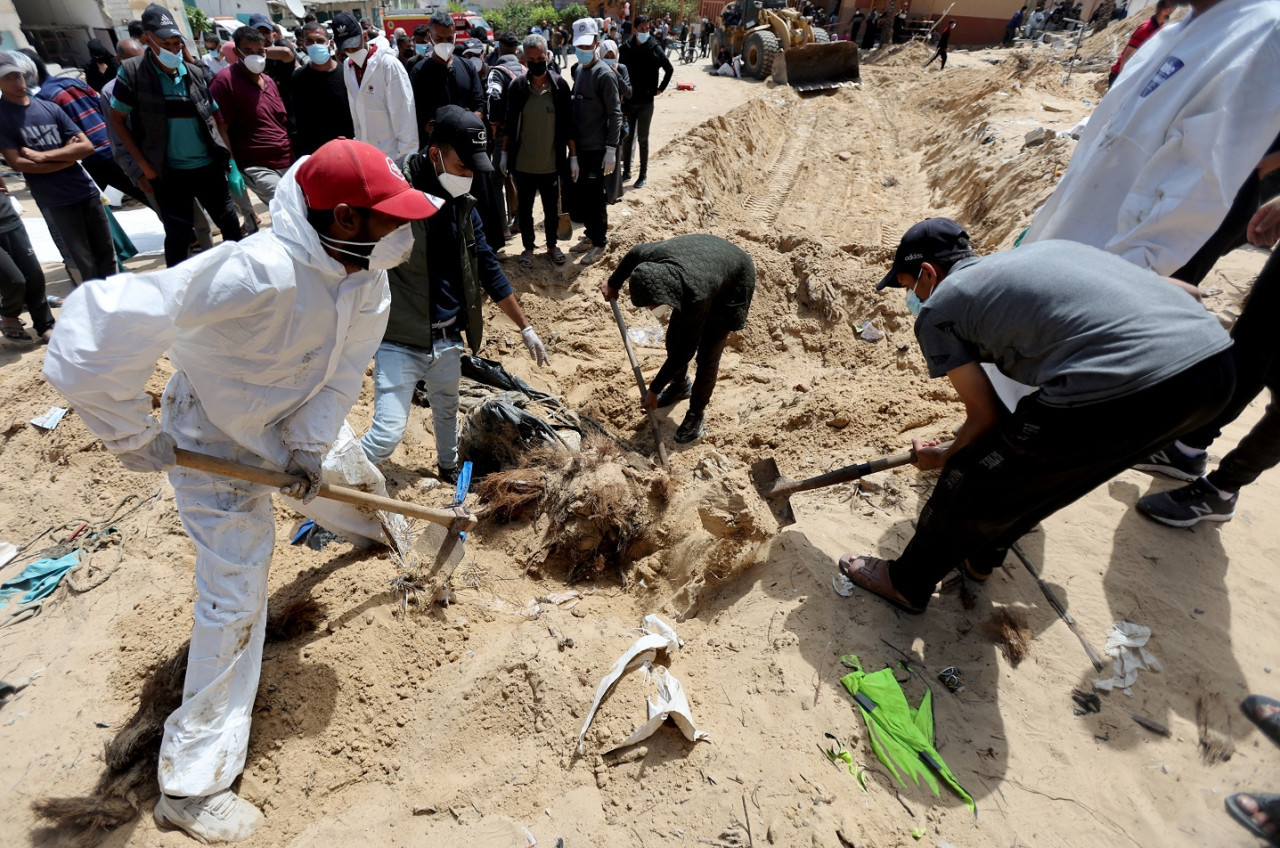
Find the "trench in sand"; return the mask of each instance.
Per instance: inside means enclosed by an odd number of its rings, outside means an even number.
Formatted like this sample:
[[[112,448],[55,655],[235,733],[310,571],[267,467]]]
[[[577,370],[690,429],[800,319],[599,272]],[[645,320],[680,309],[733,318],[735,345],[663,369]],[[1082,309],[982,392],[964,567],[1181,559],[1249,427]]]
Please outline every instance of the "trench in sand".
[[[564,632],[577,627],[578,641],[605,644],[613,622],[657,609],[675,617],[696,613],[705,590],[731,581],[773,531],[744,471],[761,454],[775,454],[784,473],[798,478],[899,449],[914,435],[939,436],[960,421],[950,388],[926,379],[900,296],[873,292],[902,229],[927,214],[952,214],[981,202],[996,211],[965,222],[988,248],[1003,245],[1034,206],[1017,193],[1041,189],[1064,155],[1056,143],[1014,158],[979,142],[977,130],[1011,79],[1009,69],[992,68],[942,102],[900,68],[868,69],[868,88],[806,98],[780,88],[692,130],[657,154],[670,176],[667,186],[614,206],[613,248],[604,262],[565,288],[555,273],[513,274],[527,312],[548,334],[556,369],[551,385],[574,406],[611,426],[631,448],[652,452],[615,328],[594,289],[631,245],[692,231],[713,232],[745,248],[756,262],[759,281],[748,328],[733,339],[709,413],[709,437],[674,455],[677,490],[658,519],[657,544],[629,565],[627,591],[606,574],[584,602],[592,617],[578,618],[546,606],[539,620],[527,615],[529,600],[564,590],[565,568],[532,564],[551,527],[537,521],[483,527],[470,539],[459,606],[400,616],[387,589],[391,565],[337,549],[319,560],[282,546],[273,570],[272,607],[313,597],[323,608],[316,630],[267,647],[243,792],[267,808],[279,838],[305,827],[285,820],[359,783],[410,786],[419,795],[449,800],[464,787],[468,798],[502,798],[509,809],[535,808],[546,800],[532,780],[516,780],[474,747],[477,738],[497,733],[511,743],[500,759],[521,763],[520,773],[571,770],[567,780],[591,782],[587,765],[565,757],[563,741],[576,736],[584,690],[598,678],[602,656],[563,648]],[[190,573],[152,562],[161,591],[144,593],[99,658],[117,665],[114,686],[126,701],[186,636]],[[112,461],[73,418],[37,447],[21,432],[4,451],[31,450],[30,463],[54,462],[53,477],[86,473],[113,494],[121,486]],[[412,433],[388,472],[400,497],[430,500],[415,484],[433,459],[430,434]],[[622,692],[587,741],[604,747],[639,702]],[[916,110],[954,117],[962,101],[968,125],[943,132],[926,123],[895,127],[893,113]],[[155,557],[189,561],[188,546],[171,512],[161,523]],[[889,479],[876,503],[909,512],[919,495],[904,472]],[[351,420],[358,432],[368,425],[372,396],[367,385]],[[10,389],[53,404],[52,393],[35,379]],[[496,332],[493,351],[514,363],[522,350]],[[661,364],[661,350],[641,349],[646,374]],[[867,321],[887,334],[874,344],[857,335]],[[668,438],[683,409],[663,412]],[[456,764],[448,776],[432,770],[440,761]],[[293,518],[280,507],[282,537]]]

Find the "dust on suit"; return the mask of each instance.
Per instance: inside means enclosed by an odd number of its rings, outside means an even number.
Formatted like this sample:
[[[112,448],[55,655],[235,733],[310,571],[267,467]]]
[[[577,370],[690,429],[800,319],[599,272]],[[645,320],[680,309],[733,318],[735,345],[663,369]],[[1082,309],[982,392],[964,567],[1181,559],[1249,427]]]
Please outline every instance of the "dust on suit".
[[[65,395],[87,426],[115,453],[138,448],[163,428],[181,448],[279,470],[286,469],[292,449],[325,452],[324,479],[385,493],[385,480],[365,458],[345,421],[386,325],[390,298],[385,270],[349,273],[323,250],[317,233],[306,220],[305,200],[294,176],[303,159],[286,174],[271,205],[273,229],[205,252],[170,269],[142,275],[125,274],[84,284],[67,299],[43,369],[48,380]],[[174,796],[203,796],[228,788],[244,767],[264,640],[269,569],[275,536],[271,488],[175,466],[169,473],[181,519],[196,548],[196,601],[183,704],[166,721],[158,771],[161,791]],[[381,536],[377,519],[350,506],[319,498],[306,505],[286,498],[291,507],[357,544],[369,545]],[[161,422],[151,417],[151,399],[142,390],[165,351],[176,370],[164,391]]]

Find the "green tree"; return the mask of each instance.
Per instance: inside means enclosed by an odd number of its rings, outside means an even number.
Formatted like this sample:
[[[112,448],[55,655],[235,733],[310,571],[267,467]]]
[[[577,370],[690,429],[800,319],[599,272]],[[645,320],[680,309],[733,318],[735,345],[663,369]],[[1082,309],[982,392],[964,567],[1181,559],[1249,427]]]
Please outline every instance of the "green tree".
[[[591,16],[591,14],[585,5],[575,3],[564,8],[552,16],[559,22],[570,26],[575,20]]]
[[[185,12],[192,30],[193,35],[198,39],[203,33],[212,33],[216,31],[212,20],[205,11],[193,5],[185,5]]]
[[[446,5],[447,11],[453,14],[463,14],[467,11],[464,3],[459,0],[449,0]]]

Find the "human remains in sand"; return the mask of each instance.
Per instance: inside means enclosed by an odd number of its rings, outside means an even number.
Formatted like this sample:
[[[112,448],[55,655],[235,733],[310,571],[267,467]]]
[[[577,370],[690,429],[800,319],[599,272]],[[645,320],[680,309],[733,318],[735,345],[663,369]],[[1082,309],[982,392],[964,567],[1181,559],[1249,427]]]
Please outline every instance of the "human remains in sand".
[[[203,843],[246,838],[262,821],[261,812],[229,789],[244,767],[266,625],[268,576],[275,535],[270,488],[176,466],[175,447],[301,475],[307,480],[285,490],[290,506],[360,546],[381,538],[378,519],[344,503],[313,499],[323,481],[386,487],[378,471],[365,461],[344,418],[359,395],[366,367],[384,334],[390,300],[385,269],[401,264],[413,243],[409,223],[436,213],[434,198],[412,188],[391,160],[369,144],[342,139],[330,142],[286,172],[272,206],[273,227],[242,242],[228,242],[168,270],[88,282],[68,296],[45,362],[44,375],[128,469],[140,472],[168,471],[181,521],[195,545],[196,600],[183,703],[167,720],[157,769],[161,795],[154,812],[159,825],[182,829]],[[145,386],[165,352],[176,369],[164,392],[161,421],[154,420]],[[346,450],[330,452],[330,447],[344,438]]]
[[[670,316],[665,339],[667,357],[642,398],[642,408],[648,412],[690,398],[689,408],[674,437],[682,445],[699,439],[705,432],[705,413],[717,380],[720,359],[730,334],[745,327],[757,277],[754,264],[748,253],[722,238],[706,234],[691,234],[633,247],[599,290],[607,301],[615,300],[624,284],[630,279],[632,304]],[[696,378],[691,382],[688,377],[688,364],[697,356]]]
[[[876,288],[907,288],[909,309],[918,314],[915,331],[931,377],[948,377],[966,408],[966,418],[949,447],[913,439],[919,469],[942,469],[941,477],[920,515],[916,532],[897,560],[845,554],[838,564],[852,582],[909,613],[923,613],[938,582],[954,568],[973,580],[985,580],[1002,561],[1011,545],[1040,521],[1078,499],[1180,433],[1210,421],[1228,401],[1235,374],[1228,335],[1198,301],[1194,288],[1166,279],[1098,249],[1066,241],[1047,241],[979,259],[965,231],[951,219],[935,218],[916,223],[901,239],[892,267]],[[982,363],[1035,390],[1005,415]]]

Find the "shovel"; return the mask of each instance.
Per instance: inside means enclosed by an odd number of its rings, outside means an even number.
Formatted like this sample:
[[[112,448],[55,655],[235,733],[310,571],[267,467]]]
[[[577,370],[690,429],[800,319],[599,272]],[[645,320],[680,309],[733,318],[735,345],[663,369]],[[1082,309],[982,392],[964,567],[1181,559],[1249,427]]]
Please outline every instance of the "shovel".
[[[627,355],[633,371],[640,393],[642,401],[647,391],[642,372],[629,339],[626,324],[616,298],[610,301],[616,322],[619,328]],[[668,466],[668,454],[662,438],[655,411],[649,410],[647,416],[656,441],[660,460],[662,466]],[[776,473],[777,468],[775,463],[774,469]]]
[[[771,457],[756,461],[751,468],[751,477],[760,495],[766,501],[782,528],[794,524],[796,520],[789,498],[792,494],[835,485],[859,479],[869,474],[910,464],[916,462],[916,455],[913,449],[907,451],[876,459],[863,463],[851,465],[817,476],[797,481],[781,476],[776,460]],[[951,443],[944,443],[938,447],[948,448]]]
[[[463,507],[447,510],[426,507],[346,487],[327,484],[321,484],[318,493],[319,497],[424,520],[446,527],[455,534],[472,529],[478,524],[478,518]],[[300,476],[228,460],[178,448],[175,452],[179,466],[203,471],[275,488],[283,488],[306,480]]]

